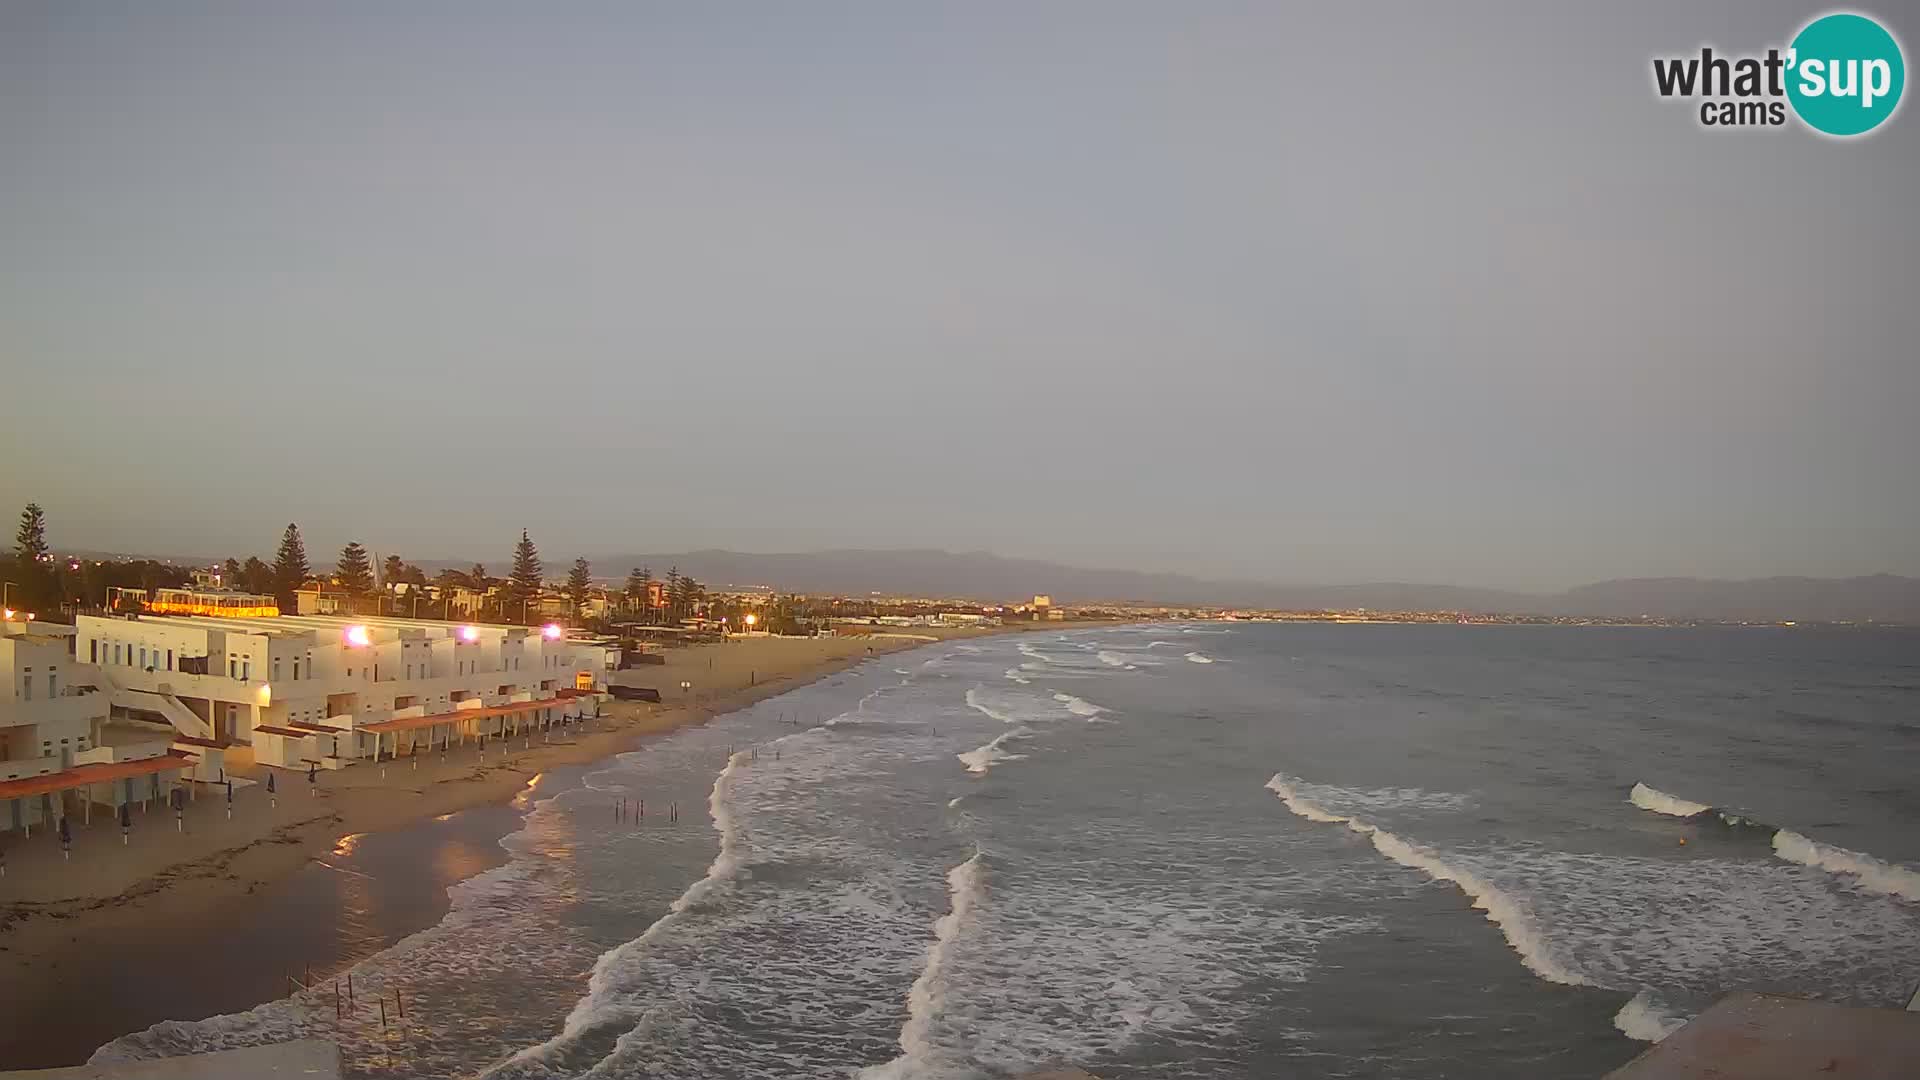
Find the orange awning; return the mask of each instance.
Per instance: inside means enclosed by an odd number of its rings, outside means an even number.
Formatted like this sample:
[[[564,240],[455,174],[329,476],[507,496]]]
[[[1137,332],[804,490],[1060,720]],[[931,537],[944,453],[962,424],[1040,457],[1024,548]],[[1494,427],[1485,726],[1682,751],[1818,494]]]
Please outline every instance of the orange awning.
[[[506,705],[460,710],[448,713],[383,721],[363,725],[354,730],[379,734],[416,729],[440,724],[457,723],[475,719],[498,717],[566,704],[568,699],[563,696],[550,699],[510,703]]]
[[[147,775],[191,766],[195,758],[184,753],[170,752],[162,756],[126,762],[92,763],[45,775],[0,782],[0,800],[19,798],[62,791],[88,785]]]

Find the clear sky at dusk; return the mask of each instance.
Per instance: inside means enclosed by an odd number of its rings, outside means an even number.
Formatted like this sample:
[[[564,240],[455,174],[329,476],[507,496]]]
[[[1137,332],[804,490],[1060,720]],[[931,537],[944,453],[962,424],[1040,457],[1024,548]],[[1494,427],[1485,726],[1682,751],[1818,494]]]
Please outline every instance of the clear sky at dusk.
[[[319,554],[350,538],[411,557],[502,560],[524,525],[551,557],[706,546],[754,550],[926,546],[1289,583],[1401,580],[1539,588],[1617,576],[1920,573],[1920,117],[1910,103],[1876,136],[1843,144],[1796,130],[1717,135],[1651,90],[1648,59],[1701,46],[1764,52],[1822,8],[1787,4],[1234,5],[1222,4],[10,4],[0,6],[0,505],[45,504],[57,545],[269,557],[282,524],[299,520]],[[1920,22],[1912,5],[1876,5],[1877,14],[1916,52]]]

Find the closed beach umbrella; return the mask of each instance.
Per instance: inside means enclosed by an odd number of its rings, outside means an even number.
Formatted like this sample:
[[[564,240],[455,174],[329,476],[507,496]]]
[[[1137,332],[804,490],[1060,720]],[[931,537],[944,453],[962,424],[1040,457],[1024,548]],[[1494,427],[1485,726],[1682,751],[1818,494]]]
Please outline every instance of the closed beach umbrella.
[[[274,794],[276,790],[275,779],[275,775],[270,772],[267,777],[267,789],[270,794]]]

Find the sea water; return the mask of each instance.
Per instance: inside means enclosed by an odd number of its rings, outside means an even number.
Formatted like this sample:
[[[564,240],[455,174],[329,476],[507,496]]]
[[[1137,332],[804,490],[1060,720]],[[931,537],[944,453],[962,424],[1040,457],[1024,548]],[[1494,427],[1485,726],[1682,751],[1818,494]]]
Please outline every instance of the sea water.
[[[454,886],[448,917],[353,968],[361,1008],[338,1020],[329,987],[225,1016],[159,1025],[101,1048],[101,1062],[313,1036],[336,1039],[356,1075],[535,1077],[999,1077],[1066,1062],[1108,1077],[1592,1077],[1628,1059],[1727,991],[1745,987],[1868,1005],[1901,1005],[1920,970],[1920,636],[1896,631],[1185,623],[1007,635],[898,653],[541,785],[500,866]],[[410,1014],[383,1029],[366,1004],[398,989]]]

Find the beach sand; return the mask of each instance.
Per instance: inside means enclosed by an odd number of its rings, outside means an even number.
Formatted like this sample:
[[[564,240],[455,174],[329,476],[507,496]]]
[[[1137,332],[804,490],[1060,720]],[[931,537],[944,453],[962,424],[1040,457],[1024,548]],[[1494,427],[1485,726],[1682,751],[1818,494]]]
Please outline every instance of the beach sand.
[[[311,790],[303,774],[277,770],[277,791],[271,801],[263,783],[235,790],[230,821],[223,788],[203,787],[188,804],[181,833],[165,806],[135,812],[131,842],[124,846],[114,816],[97,808],[90,827],[75,822],[72,860],[64,860],[52,831],[6,839],[6,877],[0,880],[0,999],[10,1002],[11,1019],[0,1034],[0,1068],[79,1064],[97,1045],[164,1019],[195,1018],[163,990],[167,982],[205,978],[201,956],[226,925],[256,921],[264,892],[334,852],[345,838],[395,830],[474,807],[501,806],[502,815],[466,826],[496,840],[518,817],[503,807],[538,774],[557,767],[600,760],[654,736],[740,708],[881,654],[928,644],[925,638],[966,638],[997,631],[913,628],[912,635],[791,639],[759,638],[665,650],[668,662],[619,672],[616,683],[659,688],[664,703],[607,702],[600,717],[562,743],[492,744],[482,760],[475,743],[455,747],[443,763],[437,751],[378,765],[366,762],[320,776]],[[348,964],[384,946],[396,931],[357,938],[335,926],[293,927],[265,938],[327,937],[333,960]],[[412,922],[399,933],[430,926],[445,911],[444,880],[423,874]],[[214,1011],[247,1007],[285,990],[256,972],[247,989],[232,986]],[[505,858],[489,844],[467,843],[475,854],[457,875],[470,876]],[[110,988],[126,977],[158,980],[158,990],[93,994],[86,987]],[[262,778],[267,769],[236,765],[230,772]],[[679,690],[683,679],[694,684],[690,696]]]

